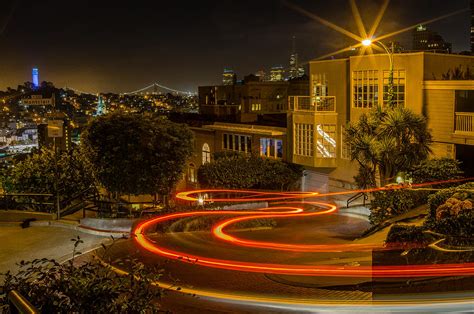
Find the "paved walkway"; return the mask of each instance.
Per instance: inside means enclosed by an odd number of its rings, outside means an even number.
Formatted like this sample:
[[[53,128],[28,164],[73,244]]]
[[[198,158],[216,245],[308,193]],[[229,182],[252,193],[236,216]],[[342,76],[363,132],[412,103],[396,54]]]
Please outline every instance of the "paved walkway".
[[[108,241],[108,237],[97,236],[84,233],[79,231],[56,227],[31,227],[23,229],[18,226],[0,226],[0,274],[9,270],[15,271],[19,268],[15,265],[22,260],[31,260],[37,258],[51,258],[59,261],[63,261],[71,257],[73,246],[71,239],[80,236],[84,243],[79,246],[79,252],[85,252],[100,245],[104,241]],[[3,280],[0,276],[0,283]]]

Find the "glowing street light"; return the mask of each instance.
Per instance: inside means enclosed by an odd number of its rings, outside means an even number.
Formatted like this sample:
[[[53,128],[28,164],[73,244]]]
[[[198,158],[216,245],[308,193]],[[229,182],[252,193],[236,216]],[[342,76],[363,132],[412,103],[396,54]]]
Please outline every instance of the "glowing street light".
[[[363,41],[361,42],[363,46],[368,47],[372,45],[372,40],[370,39],[363,39],[365,40],[361,40]]]

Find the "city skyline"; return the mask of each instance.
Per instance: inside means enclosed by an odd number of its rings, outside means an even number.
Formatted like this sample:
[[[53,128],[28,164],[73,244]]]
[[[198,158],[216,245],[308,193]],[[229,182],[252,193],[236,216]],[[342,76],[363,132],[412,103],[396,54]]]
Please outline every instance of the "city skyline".
[[[299,59],[303,62],[352,44],[351,40],[288,8],[279,1],[261,1],[257,4],[246,1],[237,2],[229,1],[206,1],[198,4],[170,3],[159,6],[154,4],[138,8],[104,2],[98,4],[86,1],[71,9],[66,9],[55,0],[44,3],[26,3],[10,1],[0,18],[1,31],[0,44],[0,66],[3,70],[0,79],[0,88],[13,87],[31,79],[31,68],[39,67],[42,80],[52,81],[59,87],[71,87],[92,92],[128,92],[157,81],[167,86],[182,90],[197,91],[197,86],[219,83],[224,68],[232,68],[240,78],[263,68],[268,71],[273,66],[283,65],[287,67],[292,49],[292,37],[296,36]],[[401,1],[392,1],[380,26],[380,33],[384,33],[454,11],[468,7],[469,0],[456,0],[447,4],[442,1],[420,1],[408,4]],[[453,44],[453,51],[469,50],[469,34],[470,12],[465,12],[428,26]],[[357,29],[352,20],[350,7],[346,0],[340,0],[329,3],[317,3],[306,1],[291,2],[353,31]],[[358,1],[366,26],[372,22],[381,1]],[[409,47],[412,34],[408,32],[397,38],[404,44]]]

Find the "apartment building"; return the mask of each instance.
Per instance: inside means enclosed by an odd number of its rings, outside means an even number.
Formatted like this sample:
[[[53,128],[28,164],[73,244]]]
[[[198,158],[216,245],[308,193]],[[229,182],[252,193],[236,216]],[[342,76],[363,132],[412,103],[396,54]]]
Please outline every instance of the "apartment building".
[[[348,123],[357,121],[361,115],[377,105],[383,105],[387,103],[390,60],[386,54],[356,56],[343,59],[316,61],[310,62],[310,96],[289,96],[288,127],[288,136],[291,153],[290,161],[305,166],[307,170],[303,183],[305,190],[331,190],[352,188],[353,177],[357,171],[357,165],[350,161],[350,147],[344,138],[345,129]],[[472,97],[473,81],[448,81],[442,80],[447,71],[457,68],[470,69],[474,72],[474,57],[459,55],[417,52],[393,54],[394,72],[394,85],[395,101],[418,114],[425,114],[433,131],[434,142],[433,149],[435,156],[445,156],[440,152],[449,150],[445,144],[449,144],[453,147],[451,155],[456,157],[455,148],[460,152],[464,152],[465,147],[460,145],[474,145],[471,136],[472,121],[469,112],[474,111]],[[441,115],[445,121],[440,123]]]
[[[221,118],[229,118],[238,122],[255,122],[262,115],[285,114],[288,107],[288,96],[295,95],[309,95],[309,81],[304,78],[299,78],[288,81],[270,81],[246,80],[240,83],[232,85],[208,86],[203,86],[199,87],[199,105],[201,114]]]

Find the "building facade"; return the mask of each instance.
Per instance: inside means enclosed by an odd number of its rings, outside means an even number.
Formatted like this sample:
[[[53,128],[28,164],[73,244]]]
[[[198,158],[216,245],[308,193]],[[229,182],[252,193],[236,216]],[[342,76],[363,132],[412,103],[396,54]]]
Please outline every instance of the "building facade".
[[[288,119],[288,136],[292,153],[289,161],[306,166],[307,172],[305,188],[309,190],[332,190],[352,187],[353,178],[357,171],[357,165],[350,161],[350,144],[345,141],[345,129],[348,123],[354,122],[376,105],[385,105],[388,99],[389,57],[385,54],[378,54],[351,57],[344,59],[314,61],[310,62],[310,97],[290,97]],[[410,53],[394,54],[394,85],[395,101],[400,105],[410,109],[417,114],[426,114],[442,105],[436,103],[435,98],[430,97],[424,86],[431,86],[430,81],[436,81],[441,87],[453,83],[441,80],[446,72],[460,66],[474,70],[474,57],[457,55],[418,52]],[[449,104],[442,104],[443,108],[450,106],[454,108],[456,90],[453,86]],[[455,123],[456,117],[453,112],[451,123]],[[448,140],[454,143],[451,134]],[[466,85],[472,85],[472,81],[467,81]],[[435,147],[435,156],[439,150]],[[468,110],[464,106],[461,110]],[[445,137],[442,141],[448,141]]]
[[[177,189],[180,190],[197,187],[197,174],[199,167],[213,160],[213,154],[217,152],[237,152],[248,155],[252,154],[256,154],[262,157],[282,160],[287,161],[290,155],[289,143],[286,136],[287,132],[286,128],[264,126],[260,125],[237,124],[231,123],[217,123],[191,128],[194,134],[194,152],[187,165],[183,180],[179,183]]]
[[[246,81],[242,84],[214,86],[205,86],[199,87],[199,101],[200,113],[204,115],[219,117],[227,117],[234,118],[231,120],[242,122],[255,122],[260,115],[286,114],[288,107],[288,97],[298,95],[309,95],[309,81],[304,78],[287,81],[274,82],[264,81]]]

